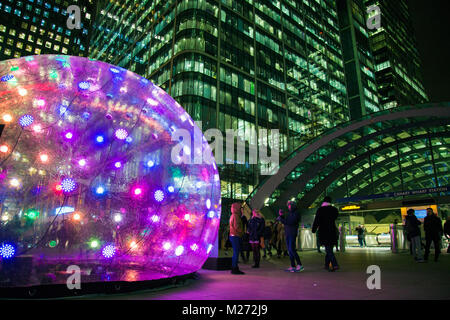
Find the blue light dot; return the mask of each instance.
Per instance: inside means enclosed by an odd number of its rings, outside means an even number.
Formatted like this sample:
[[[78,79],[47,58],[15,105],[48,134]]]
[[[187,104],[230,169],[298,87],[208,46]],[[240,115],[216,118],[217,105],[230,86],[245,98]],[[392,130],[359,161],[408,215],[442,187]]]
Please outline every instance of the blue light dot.
[[[99,143],[103,143],[104,141],[104,137],[100,135],[96,137],[96,141]]]
[[[80,82],[79,82],[78,86],[81,90],[85,90],[89,89],[90,85],[90,83],[86,81],[82,81]]]
[[[34,119],[31,115],[25,114],[27,115],[23,115],[19,120],[19,123],[22,127],[26,127],[32,124],[34,120]]]
[[[11,258],[15,255],[15,251],[16,251],[13,245],[6,243],[7,244],[2,244],[0,247],[0,256],[5,259],[7,259]]]

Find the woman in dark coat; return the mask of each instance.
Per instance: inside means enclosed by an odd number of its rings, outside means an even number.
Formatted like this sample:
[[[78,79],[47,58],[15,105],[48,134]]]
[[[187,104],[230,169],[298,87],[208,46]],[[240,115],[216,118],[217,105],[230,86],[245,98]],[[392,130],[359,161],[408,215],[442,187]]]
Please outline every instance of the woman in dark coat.
[[[265,221],[262,217],[261,213],[257,210],[253,210],[253,217],[249,220],[248,224],[249,242],[252,248],[254,261],[252,268],[259,268],[260,260],[260,253],[261,239],[264,235]]]
[[[318,229],[318,233],[321,245],[325,246],[326,253],[325,260],[325,269],[332,271],[339,269],[338,264],[333,252],[333,247],[337,245],[337,238],[336,227],[335,222],[338,216],[338,209],[331,205],[331,201],[332,201],[330,197],[325,197],[321,207],[317,211],[312,228],[312,232],[315,233]],[[330,270],[329,266],[330,262],[332,264],[332,268]]]

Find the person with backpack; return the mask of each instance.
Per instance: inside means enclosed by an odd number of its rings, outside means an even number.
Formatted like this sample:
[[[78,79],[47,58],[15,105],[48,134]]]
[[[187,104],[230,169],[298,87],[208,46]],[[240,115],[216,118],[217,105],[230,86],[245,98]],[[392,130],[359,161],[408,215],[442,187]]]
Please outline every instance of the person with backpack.
[[[418,263],[424,262],[422,251],[421,232],[419,227],[421,223],[415,215],[414,209],[410,209],[407,211],[407,215],[405,219],[405,226],[407,238],[410,242],[411,249],[415,259]]]

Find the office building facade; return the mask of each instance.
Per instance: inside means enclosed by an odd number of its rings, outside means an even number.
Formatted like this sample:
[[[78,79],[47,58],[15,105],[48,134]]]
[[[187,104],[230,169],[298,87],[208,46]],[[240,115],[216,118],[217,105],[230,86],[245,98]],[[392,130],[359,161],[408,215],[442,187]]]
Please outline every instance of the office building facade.
[[[416,43],[415,35],[410,16],[408,4],[406,0],[391,1],[389,0],[365,0],[365,5],[368,7],[376,4],[381,10],[381,28],[369,31],[370,40],[371,46],[375,61],[376,78],[381,100],[381,108],[386,109],[393,108],[399,106],[424,103],[428,101],[428,97],[423,85],[423,80],[421,70],[422,65]]]
[[[326,130],[349,120],[349,114],[336,1],[251,0],[241,1],[222,0],[154,1],[129,1],[120,2],[104,1],[95,21],[91,41],[90,57],[118,65],[148,78],[171,94],[189,113],[195,121],[201,121],[203,130],[218,128],[225,134],[225,129],[234,129],[242,139],[252,142],[257,131],[259,144],[267,144],[272,148],[278,145],[281,159],[308,140]],[[260,165],[249,164],[247,155],[245,162],[219,166],[222,185],[222,196],[226,207],[226,202],[246,198],[260,180]],[[279,140],[271,141],[271,133],[274,129],[279,130]],[[267,135],[263,136],[257,129],[267,129]]]
[[[75,0],[71,1],[55,0],[51,1],[47,0],[0,0],[0,60],[16,58],[23,56],[42,54],[58,54],[82,56],[88,56],[89,33],[96,9],[96,1],[92,0]],[[68,17],[67,8],[71,5],[77,5],[80,9],[80,29],[70,29],[67,24]]]
[[[342,43],[345,71],[350,113],[352,119],[358,119],[367,114],[380,111],[379,99],[375,75],[375,66],[370,46],[368,29],[366,23],[368,17],[366,8],[362,0],[338,0],[337,4]]]

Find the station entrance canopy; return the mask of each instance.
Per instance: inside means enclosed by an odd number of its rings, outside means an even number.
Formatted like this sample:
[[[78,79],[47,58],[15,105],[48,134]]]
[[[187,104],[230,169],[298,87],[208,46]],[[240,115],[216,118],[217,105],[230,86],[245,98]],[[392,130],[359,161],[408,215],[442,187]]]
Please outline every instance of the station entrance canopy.
[[[448,167],[449,163],[450,123],[450,103],[438,103],[413,106],[407,106],[381,111],[336,127],[301,146],[280,163],[277,174],[267,177],[256,187],[247,200],[252,208],[260,209],[264,207],[269,207],[275,210],[284,206],[288,200],[295,199],[300,209],[305,209],[316,206],[327,194],[334,199],[355,198],[380,194],[395,198],[410,195],[416,190],[429,190],[424,193],[449,194]]]

